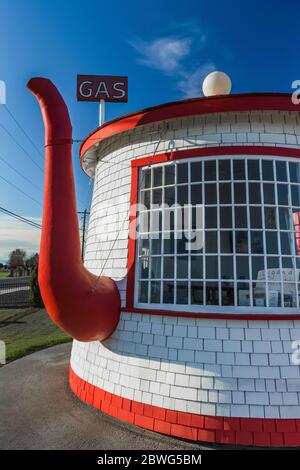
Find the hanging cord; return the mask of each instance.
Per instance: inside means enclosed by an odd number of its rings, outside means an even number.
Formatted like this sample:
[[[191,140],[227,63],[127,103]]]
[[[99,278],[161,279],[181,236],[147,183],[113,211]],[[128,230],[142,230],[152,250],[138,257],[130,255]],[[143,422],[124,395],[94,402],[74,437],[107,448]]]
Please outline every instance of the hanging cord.
[[[91,289],[91,291],[93,294],[96,290],[99,279],[102,275],[105,268],[107,262],[118,239],[120,233],[124,227],[126,222],[128,221],[128,214],[126,211],[126,216],[123,221],[115,239],[112,244],[110,248],[107,256],[102,267],[99,275],[98,275],[94,285]],[[153,159],[155,156],[158,150],[160,144],[163,138],[166,134],[170,127],[170,126],[168,122],[166,122],[164,127],[161,129],[159,139],[156,145],[152,155],[147,166],[150,169],[153,162]],[[145,176],[145,172],[143,172],[142,178],[140,184],[141,187],[143,183]],[[135,160],[138,158],[136,157],[133,159]]]

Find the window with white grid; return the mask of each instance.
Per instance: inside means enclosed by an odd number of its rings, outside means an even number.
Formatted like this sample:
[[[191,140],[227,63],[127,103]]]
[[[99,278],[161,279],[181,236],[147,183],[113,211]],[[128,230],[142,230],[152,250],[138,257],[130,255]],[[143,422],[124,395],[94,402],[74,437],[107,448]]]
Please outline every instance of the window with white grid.
[[[139,168],[139,207],[137,223],[136,305],[140,306],[187,311],[249,311],[250,306],[254,312],[268,309],[286,310],[299,308],[300,230],[300,168],[296,159],[246,156],[194,158]]]

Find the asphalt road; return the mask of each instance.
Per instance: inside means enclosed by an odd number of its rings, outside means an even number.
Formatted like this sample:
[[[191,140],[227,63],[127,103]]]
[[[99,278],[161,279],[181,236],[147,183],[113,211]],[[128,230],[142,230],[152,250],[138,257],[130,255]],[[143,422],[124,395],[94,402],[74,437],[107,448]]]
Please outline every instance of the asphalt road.
[[[81,402],[71,392],[68,385],[68,368],[71,344],[63,344],[32,354],[5,366],[0,369],[0,449],[69,449],[122,450],[126,449],[149,450],[178,450],[205,449],[199,445],[167,437],[120,422]]]

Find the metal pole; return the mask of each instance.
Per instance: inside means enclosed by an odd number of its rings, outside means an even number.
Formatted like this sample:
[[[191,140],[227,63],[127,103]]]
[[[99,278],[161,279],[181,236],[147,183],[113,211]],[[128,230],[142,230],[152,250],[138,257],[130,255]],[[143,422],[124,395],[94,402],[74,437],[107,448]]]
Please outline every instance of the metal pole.
[[[101,126],[105,121],[105,100],[101,99],[99,105],[99,126]]]
[[[82,239],[82,245],[81,252],[82,260],[84,259],[85,241],[86,223],[87,215],[88,215],[91,213],[86,210],[88,209],[86,209],[82,212],[83,211],[78,211],[78,214],[83,214],[83,223],[82,232],[83,230]]]

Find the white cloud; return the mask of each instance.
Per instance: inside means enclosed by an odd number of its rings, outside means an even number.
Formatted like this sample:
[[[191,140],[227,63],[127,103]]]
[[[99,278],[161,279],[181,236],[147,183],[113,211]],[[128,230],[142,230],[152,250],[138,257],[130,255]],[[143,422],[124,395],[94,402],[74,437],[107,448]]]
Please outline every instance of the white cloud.
[[[130,43],[141,55],[143,57],[139,59],[139,63],[146,65],[150,67],[161,71],[167,74],[169,74],[177,70],[181,67],[181,62],[190,52],[192,42],[191,38],[162,37],[146,43],[148,42],[140,40]]]
[[[160,71],[168,76],[172,75],[177,82],[177,89],[180,91],[183,98],[190,98],[202,95],[202,82],[206,75],[215,69],[214,64],[209,62],[199,66],[199,61],[193,61],[193,56],[201,57],[201,52],[206,41],[206,37],[197,22],[191,21],[186,23],[171,24],[169,29],[177,30],[181,36],[176,36],[171,35],[157,38],[148,42],[139,39],[131,42],[131,46],[140,53],[139,63]],[[181,35],[185,30],[185,37]]]
[[[39,251],[41,230],[30,226],[6,216],[0,214],[0,262],[7,261],[9,253],[16,248],[21,248],[25,250],[28,256],[29,255]],[[26,217],[38,223],[41,223],[41,219]]]
[[[195,70],[190,72],[184,71],[182,74],[183,78],[178,82],[178,87],[182,94],[183,98],[190,98],[200,96],[202,95],[202,83],[205,77],[211,72],[215,70],[215,67],[213,63],[209,63],[199,67]]]

